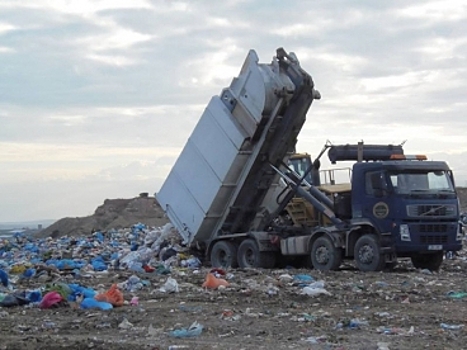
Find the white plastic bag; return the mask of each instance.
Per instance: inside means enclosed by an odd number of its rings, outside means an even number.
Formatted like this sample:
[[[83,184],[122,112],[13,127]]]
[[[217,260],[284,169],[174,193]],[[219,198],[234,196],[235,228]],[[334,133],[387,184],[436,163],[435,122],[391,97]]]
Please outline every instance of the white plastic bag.
[[[179,291],[179,287],[178,282],[174,279],[170,277],[169,277],[166,282],[159,290],[160,291],[164,293],[178,293]]]

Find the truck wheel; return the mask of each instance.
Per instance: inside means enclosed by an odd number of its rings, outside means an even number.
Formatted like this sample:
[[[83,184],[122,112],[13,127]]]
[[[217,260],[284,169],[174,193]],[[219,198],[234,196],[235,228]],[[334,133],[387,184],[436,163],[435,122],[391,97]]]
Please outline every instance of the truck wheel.
[[[214,245],[211,251],[211,265],[214,267],[219,267],[226,268],[230,267],[234,268],[238,266],[237,259],[237,248],[235,244],[231,242],[227,241],[217,241]]]
[[[245,239],[240,245],[238,249],[237,255],[237,259],[238,263],[241,268],[255,268],[259,267],[266,268],[271,268],[275,266],[276,258],[275,252],[260,252],[256,242],[252,239]]]
[[[311,258],[312,264],[315,269],[320,270],[326,271],[338,269],[342,262],[342,257],[343,253],[341,248],[336,248],[330,238],[325,236],[323,236],[316,239],[313,244],[311,251]]]
[[[357,266],[359,270],[364,271],[380,271],[384,268],[385,264],[384,258],[380,252],[380,246],[375,235],[367,234],[360,237],[357,241],[354,248],[354,258]]]
[[[411,257],[412,264],[413,264],[415,268],[425,269],[429,269],[431,271],[438,271],[443,261],[443,252],[441,251],[439,252],[428,254],[417,254]]]

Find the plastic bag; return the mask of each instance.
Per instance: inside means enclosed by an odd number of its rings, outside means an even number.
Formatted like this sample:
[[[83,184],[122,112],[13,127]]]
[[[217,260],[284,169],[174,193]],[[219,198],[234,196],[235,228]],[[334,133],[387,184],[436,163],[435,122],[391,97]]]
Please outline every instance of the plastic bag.
[[[95,300],[109,303],[113,305],[114,307],[118,307],[123,306],[124,302],[124,300],[122,292],[118,289],[117,284],[113,284],[109,290],[107,292],[99,294],[94,297]]]
[[[36,302],[40,302],[42,298],[42,294],[40,290],[35,290],[30,292],[29,291],[26,295],[26,298],[31,302],[35,303]]]
[[[5,287],[7,287],[9,284],[9,278],[8,274],[4,270],[0,270],[0,283]]]
[[[113,309],[113,305],[107,302],[102,301],[98,301],[92,298],[84,298],[80,304],[80,307],[84,309],[93,309],[108,310]]]
[[[0,306],[5,307],[21,306],[22,305],[29,304],[30,302],[27,298],[21,295],[15,294],[11,295],[6,295],[0,303]]]
[[[79,295],[83,295],[85,299],[86,298],[93,298],[97,294],[95,290],[91,288],[87,288],[83,286],[76,284],[69,284],[69,288],[71,289],[71,293],[68,298],[68,300],[73,301],[77,299],[75,298]]]
[[[206,277],[205,281],[202,285],[203,288],[216,289],[220,286],[224,286],[227,287],[230,285],[225,279],[217,278],[212,273],[208,273]]]
[[[319,288],[305,287],[304,289],[303,287],[301,294],[304,294],[310,296],[316,296],[324,294],[325,295],[331,295],[331,293],[327,291],[327,290],[323,288]]]
[[[107,264],[106,264],[101,256],[99,256],[95,258],[91,261],[92,268],[93,266],[94,271],[103,271],[108,269]]]
[[[159,289],[161,292],[168,293],[178,293],[179,291],[179,289],[178,282],[174,279],[170,277],[169,277],[164,285]]]
[[[162,230],[153,230],[149,232],[148,233],[144,239],[144,244],[147,246],[152,245],[160,236],[162,232],[160,231]]]
[[[170,334],[173,337],[180,338],[193,337],[198,336],[202,333],[203,327],[203,326],[196,321],[188,328],[189,329],[184,328],[172,331]]]
[[[294,276],[294,280],[295,280],[302,283],[310,283],[314,281],[315,280],[312,276],[304,274],[299,274]]]
[[[64,299],[58,292],[54,291],[47,293],[43,298],[39,304],[40,309],[47,309],[58,306]]]
[[[151,246],[151,250],[157,253],[158,254],[159,253],[161,244],[163,243],[170,234],[173,228],[173,225],[169,223],[165,225],[164,225],[161,230],[161,234],[159,236],[154,242]]]

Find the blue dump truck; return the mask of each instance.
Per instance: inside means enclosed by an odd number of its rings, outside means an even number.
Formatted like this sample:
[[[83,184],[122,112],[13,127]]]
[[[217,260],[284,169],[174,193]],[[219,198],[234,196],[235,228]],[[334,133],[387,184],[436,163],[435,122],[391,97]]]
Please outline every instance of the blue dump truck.
[[[344,259],[353,259],[361,271],[376,271],[395,266],[398,257],[410,257],[416,267],[437,270],[443,261],[443,252],[461,250],[462,238],[459,220],[459,206],[452,173],[445,162],[426,161],[419,157],[409,161],[399,146],[353,145],[325,147],[331,161],[355,160],[349,184],[321,184],[319,180],[319,159],[324,151],[312,162],[310,157],[300,158],[294,153],[297,139],[313,101],[321,98],[310,75],[302,68],[296,55],[279,48],[271,63],[260,63],[256,51],[250,50],[237,78],[211,99],[156,197],[172,224],[178,229],[186,244],[203,252],[212,265],[218,267],[273,267],[287,259],[293,259],[320,270],[337,270]]]

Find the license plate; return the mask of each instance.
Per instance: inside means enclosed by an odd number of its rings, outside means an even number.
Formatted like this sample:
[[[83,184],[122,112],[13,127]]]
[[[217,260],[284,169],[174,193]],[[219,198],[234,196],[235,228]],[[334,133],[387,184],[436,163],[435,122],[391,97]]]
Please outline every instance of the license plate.
[[[428,248],[428,250],[442,250],[443,248],[443,246],[441,245],[429,245]]]

